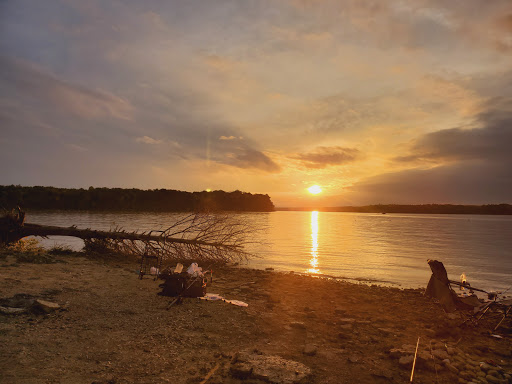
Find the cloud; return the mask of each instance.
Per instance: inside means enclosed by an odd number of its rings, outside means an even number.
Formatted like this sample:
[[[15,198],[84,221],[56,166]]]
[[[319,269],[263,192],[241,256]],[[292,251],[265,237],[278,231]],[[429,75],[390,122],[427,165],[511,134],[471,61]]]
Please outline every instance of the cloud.
[[[249,148],[242,148],[244,149],[239,149],[237,153],[229,153],[225,160],[221,162],[224,162],[226,164],[240,168],[247,169],[255,169],[270,173],[276,173],[281,171],[281,167],[266,155],[260,151]]]
[[[475,162],[467,162],[455,165],[441,166],[430,169],[413,169],[400,172],[384,174],[364,180],[347,189],[349,195],[360,204],[388,203],[407,204],[436,203],[471,204],[485,204],[512,203],[512,169],[510,165]]]
[[[144,136],[142,137],[137,137],[135,140],[136,142],[141,143],[148,144],[152,145],[161,144],[164,142],[161,140],[154,139],[148,136]]]
[[[242,140],[242,139],[241,135],[240,137],[232,136],[233,135],[229,136],[225,136],[223,135],[219,137],[219,140],[238,140],[236,139]]]
[[[365,203],[404,203],[408,204],[427,203],[460,203],[471,204],[508,203],[512,202],[512,153],[510,143],[512,143],[512,99],[496,98],[488,101],[482,107],[483,111],[476,116],[473,128],[457,128],[441,130],[424,135],[414,141],[408,154],[394,159],[408,166],[412,164],[415,168],[392,173],[386,173],[357,182],[349,190],[349,194],[360,199]]]
[[[337,146],[331,147],[321,147],[316,148],[313,152],[298,154],[291,157],[300,161],[305,167],[319,169],[331,166],[337,166],[346,164],[352,162],[361,158],[362,154],[358,149],[352,148],[346,148]]]
[[[428,161],[437,162],[474,160],[507,162],[512,167],[512,152],[509,147],[512,142],[512,99],[494,99],[487,102],[483,111],[476,118],[475,123],[482,127],[469,129],[459,128],[447,129],[426,134],[415,141],[410,149],[410,154],[403,156],[396,157],[395,160],[405,162]]]
[[[131,120],[133,108],[128,101],[107,91],[89,89],[83,86],[66,82],[57,78],[31,63],[18,59],[14,59],[0,56],[0,82],[3,88],[0,97],[15,96],[18,100],[22,99],[27,103],[32,103],[39,106],[49,100],[60,113],[67,113],[84,119],[99,119],[109,117],[124,120]]]

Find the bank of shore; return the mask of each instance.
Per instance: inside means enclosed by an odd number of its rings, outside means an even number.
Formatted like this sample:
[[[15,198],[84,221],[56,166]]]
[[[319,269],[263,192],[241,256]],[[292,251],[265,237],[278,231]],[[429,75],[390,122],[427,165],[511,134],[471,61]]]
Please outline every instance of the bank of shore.
[[[0,259],[0,299],[22,294],[59,304],[61,308],[46,314],[30,312],[14,315],[0,314],[0,383],[263,383],[274,378],[251,374],[251,369],[234,369],[236,352],[247,350],[262,356],[276,356],[299,363],[308,368],[304,383],[409,383],[413,350],[420,337],[414,383],[507,382],[507,372],[512,370],[512,339],[506,330],[499,333],[503,338],[491,337],[485,318],[478,327],[460,328],[463,314],[448,315],[436,304],[424,297],[422,290],[404,290],[329,280],[291,274],[236,268],[214,268],[214,279],[207,291],[247,303],[249,307],[239,307],[225,302],[188,299],[169,308],[170,298],[157,295],[159,282],[150,278],[138,279],[136,261],[99,259],[77,254],[44,257],[38,260],[25,259],[4,253]]]

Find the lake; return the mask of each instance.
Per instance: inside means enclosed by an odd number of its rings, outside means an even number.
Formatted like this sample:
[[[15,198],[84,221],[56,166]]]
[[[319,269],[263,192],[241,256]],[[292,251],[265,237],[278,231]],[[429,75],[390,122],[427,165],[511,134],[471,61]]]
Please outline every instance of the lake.
[[[512,216],[457,215],[377,214],[329,212],[278,211],[269,213],[235,214],[254,224],[258,230],[251,236],[255,243],[247,247],[248,251],[259,257],[248,261],[248,267],[259,268],[271,267],[277,270],[334,276],[361,281],[372,281],[378,284],[391,284],[407,288],[426,287],[431,273],[426,260],[435,259],[443,262],[451,280],[458,280],[464,271],[471,286],[487,290],[505,290],[512,285]],[[62,212],[32,212],[27,214],[27,222],[40,224],[109,230],[117,226],[127,230],[158,230],[168,226],[183,214],[169,213],[118,213]],[[65,244],[79,250],[84,243],[79,239],[59,237],[42,240],[43,245]]]

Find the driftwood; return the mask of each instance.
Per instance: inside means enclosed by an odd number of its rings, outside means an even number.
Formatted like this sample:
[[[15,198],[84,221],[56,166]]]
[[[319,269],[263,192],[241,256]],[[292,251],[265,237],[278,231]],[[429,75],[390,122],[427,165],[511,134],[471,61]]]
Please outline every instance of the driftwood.
[[[79,238],[84,240],[86,246],[98,242],[114,251],[127,254],[146,255],[150,254],[169,259],[219,262],[236,261],[247,259],[250,255],[244,251],[244,247],[247,243],[246,236],[254,230],[237,215],[231,215],[200,213],[184,216],[165,230],[142,232],[129,232],[119,229],[107,231],[89,229],[80,229],[75,226],[69,227],[47,226],[28,223],[24,223],[25,215],[19,208],[0,218],[0,243],[9,244],[28,236],[46,237],[51,236],[70,236]]]

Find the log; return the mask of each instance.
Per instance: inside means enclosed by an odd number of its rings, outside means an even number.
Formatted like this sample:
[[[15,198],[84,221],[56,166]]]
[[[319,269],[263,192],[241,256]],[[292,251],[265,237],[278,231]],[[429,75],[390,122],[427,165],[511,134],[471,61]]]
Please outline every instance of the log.
[[[36,224],[25,223],[17,232],[18,239],[13,241],[19,240],[25,237],[32,236],[46,237],[51,236],[67,236],[76,237],[84,240],[95,239],[127,240],[136,241],[146,241],[165,242],[204,246],[222,247],[227,245],[217,242],[209,242],[193,239],[176,238],[159,235],[154,235],[147,233],[142,233],[119,231],[104,231],[88,229],[79,229],[73,226],[71,227],[45,226]]]
[[[46,237],[51,236],[69,236],[83,239],[87,247],[97,241],[108,240],[109,242],[100,245],[118,253],[144,255],[152,254],[176,260],[192,258],[196,260],[215,262],[241,261],[253,255],[244,252],[244,246],[249,243],[246,240],[248,234],[255,231],[247,222],[240,221],[240,217],[231,215],[201,213],[193,214],[180,218],[168,228],[162,231],[132,232],[117,229],[106,231],[89,229],[80,229],[75,226],[67,227],[51,226],[25,223],[25,214],[19,209],[11,212],[0,218],[0,243],[8,244],[16,242],[25,237],[32,236]]]

